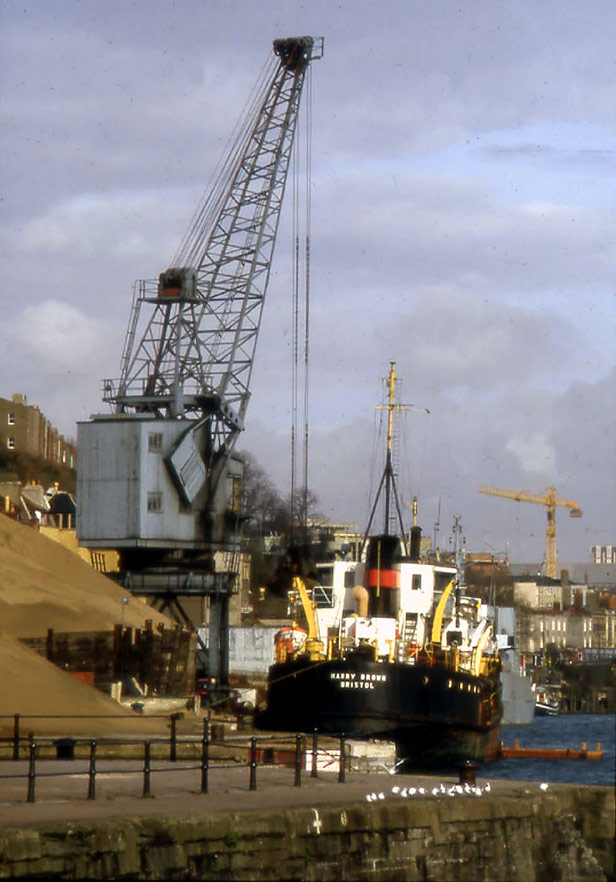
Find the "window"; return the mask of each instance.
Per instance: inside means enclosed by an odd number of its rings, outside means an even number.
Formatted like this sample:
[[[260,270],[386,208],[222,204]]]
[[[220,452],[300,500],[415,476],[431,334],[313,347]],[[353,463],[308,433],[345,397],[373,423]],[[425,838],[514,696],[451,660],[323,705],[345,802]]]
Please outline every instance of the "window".
[[[421,590],[422,582],[422,578],[421,574],[413,574],[412,579],[412,590]]]
[[[15,423],[15,413],[11,412],[9,412],[7,416],[7,421],[8,425],[14,425]]]
[[[231,481],[231,487],[230,510],[235,514],[241,514],[242,490],[242,481],[240,476],[232,476]]]
[[[148,438],[148,452],[160,452],[162,449],[162,445],[163,437],[162,433],[149,433]]]
[[[147,495],[147,509],[148,513],[162,513],[162,493],[158,492],[149,492]]]
[[[7,448],[11,450],[15,450],[15,438],[11,436],[7,438]]]

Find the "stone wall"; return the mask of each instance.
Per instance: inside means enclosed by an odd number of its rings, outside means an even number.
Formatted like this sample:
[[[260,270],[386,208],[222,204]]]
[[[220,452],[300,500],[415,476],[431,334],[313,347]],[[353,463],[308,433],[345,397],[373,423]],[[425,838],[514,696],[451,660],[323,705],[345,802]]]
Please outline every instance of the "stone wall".
[[[553,793],[512,797],[495,796],[385,801],[274,812],[249,812],[166,818],[153,817],[0,830],[0,878],[24,878],[280,880],[349,882],[355,880],[450,882],[566,882],[614,879],[614,795],[610,788],[572,787]]]

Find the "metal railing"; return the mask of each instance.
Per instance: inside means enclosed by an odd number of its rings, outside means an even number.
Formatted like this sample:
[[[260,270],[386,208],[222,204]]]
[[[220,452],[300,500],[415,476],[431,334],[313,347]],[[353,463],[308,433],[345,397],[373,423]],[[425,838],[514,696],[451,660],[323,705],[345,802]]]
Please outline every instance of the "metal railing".
[[[26,801],[33,804],[36,800],[37,783],[48,778],[75,777],[75,770],[61,771],[41,771],[40,748],[46,745],[56,747],[56,759],[74,759],[75,746],[88,745],[87,769],[82,773],[87,779],[87,800],[96,800],[97,781],[106,774],[127,775],[139,774],[142,780],[141,795],[146,798],[152,795],[152,777],[167,772],[176,772],[178,767],[153,768],[152,746],[161,743],[169,746],[169,761],[175,764],[178,760],[177,745],[186,744],[195,745],[195,738],[177,737],[177,715],[171,715],[171,738],[157,738],[143,740],[99,739],[64,737],[30,737],[27,742],[27,771],[20,773],[0,774],[0,782],[22,778],[26,780]],[[211,764],[210,749],[213,745],[234,746],[247,749],[248,790],[257,791],[259,767],[290,766],[294,769],[294,786],[301,787],[303,771],[307,764],[307,756],[311,755],[310,777],[318,777],[319,746],[318,732],[313,733],[311,746],[306,748],[306,735],[299,734],[282,737],[278,735],[228,738],[214,740],[211,736],[211,722],[206,717],[200,738],[199,763],[190,765],[182,763],[182,771],[198,771],[200,775],[200,793],[209,793],[210,771],[236,767],[236,763]],[[106,772],[97,766],[99,748],[104,745],[141,745],[141,766]],[[327,752],[330,757],[337,753],[337,779],[339,783],[345,783],[348,760],[345,735],[335,736],[337,750]],[[20,760],[19,719],[15,719],[12,760]],[[282,759],[276,759],[276,747],[281,748]]]
[[[20,759],[20,750],[24,742],[27,746],[32,740],[33,736],[29,734],[25,739],[21,733],[23,720],[99,720],[104,719],[117,720],[117,716],[107,715],[25,715],[17,713],[12,715],[0,715],[0,719],[11,719],[13,723],[13,734],[8,738],[0,738],[0,743],[9,741],[12,745],[12,759],[16,761]],[[167,715],[149,715],[145,717],[138,716],[122,718],[123,723],[128,721],[141,722],[145,719],[150,720],[163,719],[168,721],[170,726],[169,745],[169,761],[175,761],[177,757],[178,722],[185,716],[181,711]],[[64,737],[72,737],[59,735],[54,737],[53,741],[60,740]]]

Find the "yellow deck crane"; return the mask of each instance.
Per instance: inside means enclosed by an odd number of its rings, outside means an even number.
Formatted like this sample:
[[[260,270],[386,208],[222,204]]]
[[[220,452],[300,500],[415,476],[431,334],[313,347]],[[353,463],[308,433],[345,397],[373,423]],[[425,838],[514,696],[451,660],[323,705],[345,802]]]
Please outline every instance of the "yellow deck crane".
[[[546,555],[546,575],[550,578],[557,579],[557,551],[555,517],[557,507],[567,508],[571,517],[582,517],[582,512],[578,504],[559,495],[553,486],[546,488],[545,493],[541,494],[498,488],[484,485],[480,487],[480,493],[508,498],[518,501],[530,502],[545,505],[547,510]]]

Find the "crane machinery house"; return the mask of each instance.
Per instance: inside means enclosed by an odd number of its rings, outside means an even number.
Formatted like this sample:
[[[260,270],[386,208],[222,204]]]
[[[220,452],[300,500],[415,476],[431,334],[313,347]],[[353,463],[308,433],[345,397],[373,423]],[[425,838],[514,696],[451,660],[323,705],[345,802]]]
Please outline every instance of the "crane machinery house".
[[[253,360],[304,84],[312,60],[322,57],[323,39],[308,37],[275,39],[268,69],[260,79],[258,97],[250,106],[217,178],[199,206],[169,268],[153,280],[137,281],[121,363],[120,378],[103,381],[103,400],[111,405],[110,411],[78,424],[77,530],[81,546],[116,548],[147,566],[157,550],[172,557],[182,550],[234,548],[239,537],[242,465],[232,448],[244,424]]]

